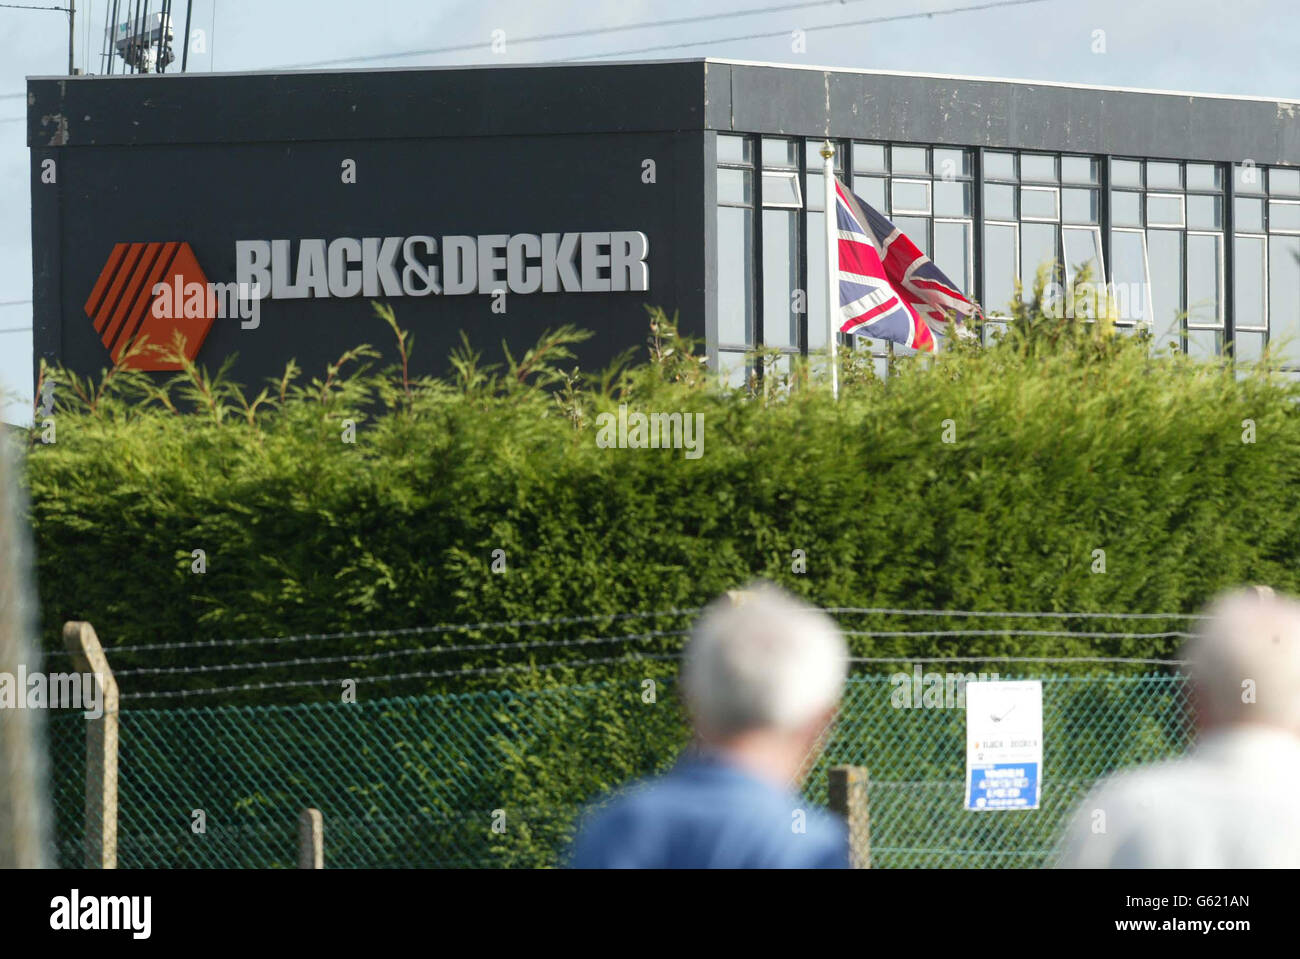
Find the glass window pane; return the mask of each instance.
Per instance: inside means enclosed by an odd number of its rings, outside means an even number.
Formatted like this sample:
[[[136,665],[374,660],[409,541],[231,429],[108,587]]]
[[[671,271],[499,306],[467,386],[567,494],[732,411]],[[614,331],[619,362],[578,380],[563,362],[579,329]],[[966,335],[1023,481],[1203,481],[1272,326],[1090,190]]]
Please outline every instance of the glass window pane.
[[[856,173],[873,172],[882,173],[886,172],[886,157],[884,145],[869,143],[853,143],[853,168]]]
[[[1022,187],[1020,192],[1021,212],[1022,219],[1036,218],[1047,219],[1058,219],[1058,194],[1056,189],[1039,189]]]
[[[1015,188],[1009,185],[987,184],[984,190],[984,215],[985,219],[1002,220],[1016,220],[1015,193]]]
[[[915,245],[929,257],[931,250],[929,232],[930,221],[926,218],[911,216],[896,216],[892,218],[896,227],[912,240]]]
[[[763,203],[765,207],[775,206],[802,207],[802,198],[800,194],[797,174],[791,173],[769,173],[765,172],[762,179],[763,193]]]
[[[1146,199],[1147,217],[1147,225],[1172,226],[1185,226],[1183,196],[1177,196],[1154,194],[1148,194]]]
[[[1208,196],[1188,195],[1186,199],[1187,224],[1190,229],[1222,229],[1222,196]]]
[[[1118,322],[1128,323],[1149,323],[1151,319],[1149,307],[1149,280],[1146,256],[1145,235],[1141,232],[1111,231],[1111,295]]]
[[[751,159],[751,150],[749,138],[741,136],[720,135],[717,138],[717,154],[719,163],[749,163]]]
[[[1239,329],[1249,328],[1266,329],[1265,299],[1266,289],[1266,240],[1262,237],[1239,237],[1234,239],[1234,314],[1235,326]]]
[[[1221,190],[1221,177],[1219,167],[1215,164],[1187,163],[1186,168],[1186,186],[1188,190]]]
[[[798,346],[798,315],[794,310],[793,291],[798,287],[798,224],[796,211],[790,210],[769,210],[763,210],[763,337],[765,346]]]
[[[1273,167],[1269,169],[1268,180],[1268,186],[1270,194],[1287,195],[1300,195],[1300,170]]]
[[[1056,165],[1056,158],[1050,155],[1028,154],[1022,154],[1020,160],[1020,172],[1022,181],[1042,181],[1053,182],[1057,180]]]
[[[1181,349],[1181,324],[1179,317],[1184,289],[1183,276],[1183,234],[1177,231],[1159,230],[1148,230],[1148,254],[1151,279],[1151,294],[1154,317],[1152,330],[1157,348],[1165,349],[1172,344]]]
[[[1141,187],[1143,183],[1142,174],[1142,165],[1140,161],[1115,159],[1111,164],[1111,182],[1113,186]]]
[[[1258,332],[1237,331],[1233,347],[1234,357],[1238,363],[1251,364],[1259,362],[1262,357],[1265,340],[1265,334]]]
[[[1014,282],[1017,276],[1016,239],[1017,226],[1009,225],[986,224],[984,230],[984,308],[991,314],[1006,314],[1014,296]]]
[[[1264,333],[1248,333],[1244,330],[1237,330],[1236,338],[1232,344],[1232,356],[1238,363],[1247,364],[1255,364],[1264,357]]]
[[[1175,162],[1147,161],[1146,166],[1146,185],[1148,189],[1169,188],[1182,189],[1182,180],[1180,166]]]
[[[1189,330],[1187,334],[1187,352],[1189,356],[1200,359],[1209,359],[1223,354],[1224,333],[1220,330],[1211,330],[1199,329],[1197,330]]]
[[[1111,204],[1112,224],[1119,226],[1143,226],[1141,207],[1142,194],[1133,192],[1113,191],[1111,195]]]
[[[1222,288],[1221,235],[1189,234],[1187,236],[1187,292],[1186,305],[1189,325],[1204,326],[1217,326],[1221,324]]]
[[[929,172],[927,149],[923,147],[912,147],[894,146],[891,150],[892,174],[918,173],[924,174]]]
[[[878,211],[887,214],[889,210],[886,198],[886,179],[881,177],[875,177],[855,176],[853,189],[856,195]]]
[[[1288,363],[1300,362],[1300,237],[1269,237],[1269,348],[1273,357]]]
[[[764,167],[791,168],[797,167],[798,161],[797,143],[792,140],[764,138],[762,142],[762,162]]]
[[[1033,288],[1039,271],[1046,270],[1045,279],[1049,284],[1053,281],[1055,273],[1054,264],[1058,261],[1057,244],[1057,228],[1054,224],[1034,223],[1026,223],[1021,226],[1021,246],[1020,271],[1023,287],[1022,293],[1026,302],[1032,299]]]
[[[935,181],[933,187],[934,214],[938,216],[971,216],[971,183],[956,181]]]
[[[892,184],[892,210],[896,213],[903,212],[929,214],[931,209],[930,204],[930,183],[893,179]]]
[[[807,244],[806,256],[809,287],[807,291],[808,311],[808,350],[813,351],[826,348],[827,338],[827,315],[825,282],[826,268],[825,213],[808,213],[806,226]]]
[[[1098,179],[1099,164],[1097,159],[1092,157],[1064,156],[1061,159],[1061,178],[1063,182],[1076,183],[1095,183]]]
[[[825,141],[821,139],[805,140],[805,152],[807,169],[821,171],[824,165],[824,160],[820,153]],[[834,150],[833,169],[838,173],[843,173],[844,148],[840,141],[831,141]]]
[[[722,381],[730,388],[740,388],[746,385],[749,373],[745,352],[719,351],[719,374]]]
[[[933,153],[933,173],[935,177],[946,180],[956,178],[968,177],[971,173],[970,151],[961,149],[934,148]]]
[[[788,353],[772,359],[765,373],[772,383],[786,385],[790,374],[791,364],[791,357]]]
[[[717,173],[718,202],[748,203],[752,202],[752,173],[745,170],[718,168]]]
[[[1081,229],[1064,227],[1062,231],[1062,238],[1064,261],[1067,282],[1073,284],[1086,269],[1089,284],[1100,285],[1104,283],[1100,231],[1096,229]]]
[[[1015,155],[1008,153],[986,152],[984,156],[984,178],[989,179],[997,179],[1012,180],[1016,179],[1015,160]]]
[[[936,221],[934,225],[934,262],[962,292],[971,291],[971,267],[970,248],[971,224]]]
[[[752,211],[746,208],[732,207],[718,207],[718,342],[724,344],[748,345],[753,343],[753,277],[751,256],[753,241]]]
[[[1234,202],[1234,227],[1237,231],[1248,232],[1264,232],[1264,201],[1260,199],[1247,197],[1235,197]]]
[[[1300,204],[1280,201],[1269,201],[1269,231],[1295,231],[1300,230]]]
[[[1099,191],[1083,189],[1063,189],[1061,193],[1062,213],[1062,221],[1073,223],[1098,223],[1099,211]]]
[[[821,172],[807,174],[805,178],[805,188],[804,195],[806,199],[806,209],[811,210],[824,210],[824,179]]]
[[[1252,163],[1234,166],[1235,191],[1245,193],[1264,193],[1264,176],[1260,168]]]

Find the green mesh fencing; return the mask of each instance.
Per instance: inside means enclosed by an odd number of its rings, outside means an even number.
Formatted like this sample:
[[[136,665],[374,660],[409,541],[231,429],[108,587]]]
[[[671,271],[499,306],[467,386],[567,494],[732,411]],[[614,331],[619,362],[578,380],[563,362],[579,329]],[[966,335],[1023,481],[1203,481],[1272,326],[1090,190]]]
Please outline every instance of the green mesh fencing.
[[[324,814],[326,867],[539,867],[559,865],[582,805],[606,790],[670,765],[689,736],[674,697],[666,691],[649,704],[640,682],[626,681],[523,691],[497,691],[382,699],[362,703],[123,710],[120,719],[118,862],[120,867],[291,868],[297,863],[297,820],[302,808],[315,807]],[[965,712],[959,708],[894,708],[889,675],[858,675],[850,679],[840,717],[805,783],[810,802],[826,803],[828,767],[853,764],[869,769],[870,850],[873,867],[1040,867],[1052,864],[1054,844],[1067,815],[1097,779],[1116,768],[1176,756],[1190,743],[1192,723],[1182,678],[1175,676],[1043,676],[1044,762],[1041,809],[1033,811],[964,811]],[[65,713],[49,722],[59,865],[80,866],[84,831],[85,720]]]

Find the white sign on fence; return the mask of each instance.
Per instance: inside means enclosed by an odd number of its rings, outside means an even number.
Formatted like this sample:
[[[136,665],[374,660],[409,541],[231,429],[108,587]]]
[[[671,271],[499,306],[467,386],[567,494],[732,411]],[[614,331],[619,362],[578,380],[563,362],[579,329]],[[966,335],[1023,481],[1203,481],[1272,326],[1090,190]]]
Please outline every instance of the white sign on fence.
[[[1038,808],[1041,794],[1042,746],[1042,698],[1041,681],[972,682],[966,685],[967,747],[965,809],[978,811]]]

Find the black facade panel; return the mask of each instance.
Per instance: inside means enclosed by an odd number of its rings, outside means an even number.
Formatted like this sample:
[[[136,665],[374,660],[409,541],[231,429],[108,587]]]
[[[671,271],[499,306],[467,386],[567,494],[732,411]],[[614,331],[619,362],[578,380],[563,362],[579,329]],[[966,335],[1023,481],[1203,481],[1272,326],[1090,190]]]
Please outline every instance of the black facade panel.
[[[58,150],[63,230],[49,226],[49,204],[35,207],[37,354],[89,373],[110,365],[110,358],[83,307],[115,243],[187,241],[210,282],[236,280],[236,240],[366,237],[641,231],[649,237],[648,292],[508,294],[505,314],[492,312],[492,296],[483,294],[390,297],[399,322],[416,336],[415,371],[441,371],[462,330],[492,363],[500,360],[503,339],[517,355],[547,329],[570,323],[597,333],[579,352],[584,366],[601,366],[620,351],[646,342],[646,304],[680,311],[685,330],[703,336],[702,132],[687,132],[349,141],[226,143],[216,146],[173,145],[65,147]],[[212,368],[233,352],[240,356],[233,377],[248,385],[279,374],[291,357],[313,376],[347,349],[367,341],[393,357],[392,337],[363,295],[344,298],[263,299],[258,329],[242,329],[237,318],[216,320],[197,358]],[[356,161],[356,184],[341,182],[344,160]],[[643,183],[643,162],[655,160],[657,183]],[[39,150],[33,152],[34,176],[39,177]]]
[[[216,74],[148,74],[113,77],[42,78],[29,80],[29,146],[199,143],[497,136],[703,129],[704,61],[673,61],[648,64],[565,65],[312,73]]]

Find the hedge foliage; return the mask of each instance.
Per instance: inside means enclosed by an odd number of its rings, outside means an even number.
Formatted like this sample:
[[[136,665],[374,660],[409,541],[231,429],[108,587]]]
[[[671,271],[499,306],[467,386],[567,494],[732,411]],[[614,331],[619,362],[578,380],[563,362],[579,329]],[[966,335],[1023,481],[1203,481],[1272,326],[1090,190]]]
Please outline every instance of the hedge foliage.
[[[491,366],[466,347],[453,355],[447,377],[407,379],[404,364],[377,369],[375,350],[362,346],[310,380],[293,365],[254,396],[215,373],[190,366],[164,385],[119,366],[92,382],[55,369],[55,443],[44,443],[38,414],[27,463],[45,641],[53,649],[65,619],[91,620],[117,664],[146,665],[112,651],[146,644],[689,608],[756,576],[776,580],[826,606],[1020,610],[1192,611],[1218,589],[1250,581],[1300,588],[1300,427],[1293,384],[1150,350],[1147,343],[1098,323],[1057,322],[1030,310],[998,346],[957,345],[934,360],[900,360],[884,382],[858,356],[843,356],[839,402],[807,364],[724,390],[663,313],[651,312],[649,353],[587,376],[568,366],[579,331],[559,329],[522,356]],[[122,680],[124,693],[317,676],[367,676],[616,655],[620,645],[525,651],[498,648],[348,663],[347,656],[399,648],[503,643],[683,627],[686,617],[657,620],[255,645],[153,654],[154,668],[334,655],[340,663],[189,675],[142,674]],[[1161,653],[1174,640],[855,639],[858,653]],[[627,409],[703,415],[703,454],[692,460],[679,449],[607,449],[597,445],[597,416]],[[375,305],[405,359],[415,344],[388,307]],[[678,638],[648,639],[635,648],[661,652],[679,648]],[[432,679],[399,690],[465,688]],[[286,690],[280,701],[320,699],[310,690]],[[871,627],[888,621],[863,615],[845,622]],[[206,572],[193,572],[197,549],[206,553]],[[494,550],[504,550],[505,571],[493,571]],[[972,623],[938,619],[929,628]]]

